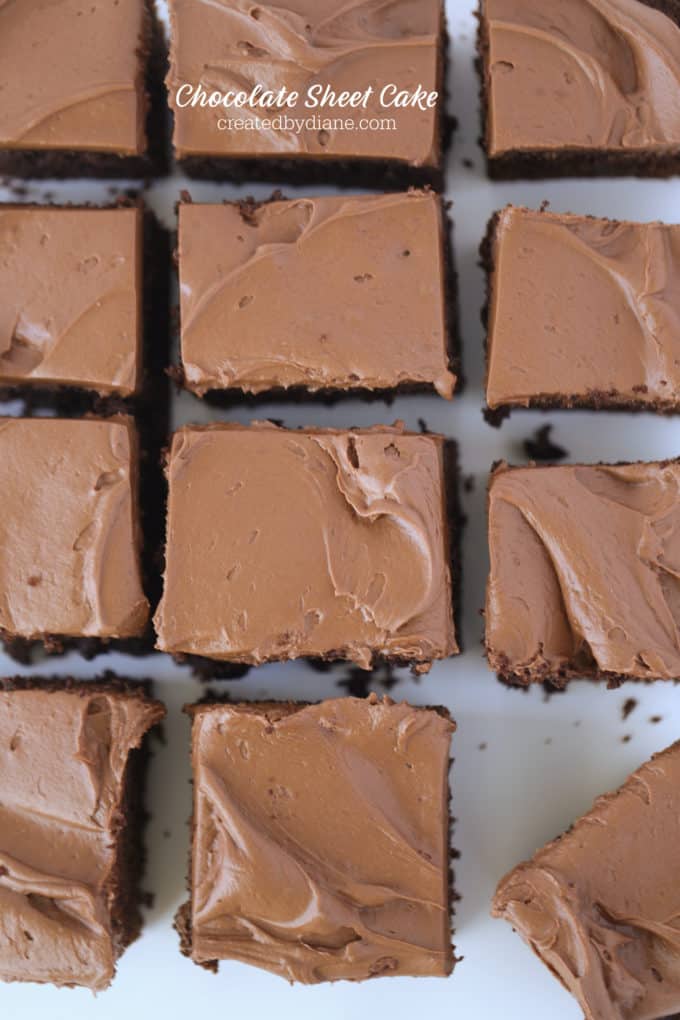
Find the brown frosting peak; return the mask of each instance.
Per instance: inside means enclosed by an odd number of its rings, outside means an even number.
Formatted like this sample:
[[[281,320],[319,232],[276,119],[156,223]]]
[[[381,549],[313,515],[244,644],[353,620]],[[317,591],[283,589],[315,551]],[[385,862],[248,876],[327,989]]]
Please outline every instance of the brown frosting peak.
[[[396,0],[387,6],[380,0],[350,0],[342,5],[333,0],[287,0],[283,3],[253,3],[249,0],[171,0],[171,52],[167,87],[175,119],[174,144],[179,157],[194,155],[313,157],[317,158],[393,158],[417,166],[429,166],[439,160],[439,113],[437,109],[383,108],[377,98],[384,85],[393,84],[399,89],[441,91],[440,39],[443,17],[441,0]],[[175,100],[178,87],[201,83],[207,92],[249,91],[258,84],[276,92],[282,88],[300,93],[300,101],[294,106],[270,110],[253,107],[180,107]],[[315,115],[334,120],[394,117],[397,130],[354,130],[335,125],[330,129],[282,130],[218,130],[219,118],[250,118],[254,115],[271,118],[280,114],[309,120]],[[376,91],[363,108],[306,108],[302,101],[309,86],[331,87],[336,93],[362,91],[372,84]]]
[[[0,980],[50,982],[59,985],[83,985],[97,991],[107,987],[114,975],[116,959],[123,947],[116,942],[116,914],[115,871],[125,770],[130,750],[139,746],[146,731],[164,716],[161,704],[137,695],[30,688],[0,691]]]
[[[680,377],[680,227],[654,223],[628,223],[509,207],[499,214],[493,240],[493,272],[490,299],[487,400],[491,408],[509,404],[527,405],[540,399],[592,399],[677,406]]]
[[[40,638],[46,635],[111,638],[137,636],[145,631],[150,610],[141,585],[136,501],[137,443],[135,425],[127,418],[79,420],[0,418],[0,631],[12,637]]]
[[[142,235],[141,210],[136,208],[104,209],[75,209],[32,206],[0,206],[0,384],[69,385],[128,396],[135,392],[140,376],[141,249]]]
[[[588,1020],[657,1020],[680,1012],[680,893],[677,878],[677,850],[680,839],[680,744],[676,743],[637,770],[619,791],[598,798],[591,811],[579,820],[567,833],[537,852],[531,861],[519,865],[500,882],[493,903],[493,915],[507,919],[578,1001]]]
[[[386,389],[403,384],[432,384],[442,396],[451,397],[456,380],[448,366],[445,303],[444,229],[440,198],[428,192],[411,192],[406,194],[320,198],[270,202],[245,211],[235,203],[221,206],[189,204],[180,206],[179,248],[183,367],[187,386],[195,392],[234,387],[255,393],[279,387]]]
[[[193,709],[194,837],[192,864],[192,958],[197,962],[236,959],[262,967],[293,981],[308,983],[342,979],[359,980],[381,975],[446,975],[453,969],[448,882],[448,782],[449,746],[454,724],[435,711],[375,699],[342,698],[315,705],[205,705]]]
[[[525,0],[483,0],[489,39],[490,97],[488,143],[490,156],[517,149],[677,149],[680,145],[680,25],[652,4],[638,0]]]
[[[143,78],[144,71],[139,54],[148,31],[144,0],[111,0],[84,3],[80,0],[11,0],[0,5],[0,149],[65,149],[107,151],[131,155],[144,152],[146,103]]]
[[[492,477],[489,493],[489,533],[491,564],[486,607],[486,642],[491,668],[535,679],[562,671],[567,675],[600,673],[644,679],[680,678],[680,462],[643,464],[512,468],[502,466]]]
[[[167,469],[170,488],[164,594],[155,618],[159,649],[176,653],[192,653],[222,660],[257,664],[269,660],[313,656],[349,658],[368,669],[375,654],[426,664],[455,652],[444,488],[443,437],[406,433],[401,427],[348,431],[313,429],[290,431],[262,423],[253,426],[223,425],[183,427],[174,435]]]

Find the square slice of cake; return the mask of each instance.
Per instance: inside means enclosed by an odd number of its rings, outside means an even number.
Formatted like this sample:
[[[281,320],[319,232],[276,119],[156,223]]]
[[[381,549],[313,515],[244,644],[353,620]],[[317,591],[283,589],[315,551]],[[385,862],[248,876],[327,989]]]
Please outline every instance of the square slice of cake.
[[[220,960],[239,960],[271,971],[287,979],[309,984],[344,979],[356,981],[383,975],[447,976],[453,969],[449,832],[449,749],[454,726],[445,710],[416,708],[372,696],[368,699],[342,698],[311,705],[296,703],[204,703],[191,707],[194,808],[189,902],[176,916],[184,952],[196,963],[216,969]]]
[[[501,463],[492,474],[489,489],[489,530],[490,570],[486,601],[486,647],[489,664],[505,682],[522,685],[543,681],[562,688],[571,677],[605,681],[614,686],[625,680],[680,679],[680,464],[679,460],[651,463],[577,465],[514,468]]]
[[[536,852],[532,859],[519,865],[500,882],[493,901],[493,915],[508,920],[536,954],[576,999],[587,1020],[648,1020],[677,1016],[680,1012],[680,942],[677,919],[680,914],[680,888],[677,881],[680,834],[680,743],[676,743],[641,766],[618,791],[597,798],[592,809],[563,835]]]
[[[488,273],[487,404],[496,419],[516,407],[616,409],[680,412],[680,226],[627,222],[509,207],[493,216],[481,253]]]
[[[443,0],[397,0],[387,6],[367,5],[360,0],[284,0],[278,3],[231,0],[170,0],[170,67],[166,82],[174,121],[173,146],[181,168],[191,176],[243,180],[262,179],[294,184],[313,181],[384,188],[427,184],[442,189],[446,123],[444,107],[446,36]]]
[[[201,397],[209,392],[214,400],[229,390],[254,394],[292,390],[338,397],[357,390],[385,396],[400,390],[425,390],[450,398],[455,386],[454,315],[447,216],[440,197],[432,193],[411,191],[404,194],[310,198],[216,205],[181,203],[179,210],[179,255],[182,373],[184,385]]]
[[[433,661],[457,652],[453,618],[449,531],[450,493],[455,484],[442,436],[406,432],[401,426],[356,430],[311,429],[286,430],[264,422],[249,427],[233,424],[184,427],[174,434],[167,465],[169,492],[164,593],[155,618],[158,648],[179,656],[193,655],[225,663],[256,665],[266,661],[306,657],[323,660],[349,659],[366,669],[381,659],[427,671]]]
[[[28,679],[0,680],[0,968],[0,979],[86,987],[99,992],[111,983],[119,955],[140,933],[143,895],[139,885],[143,870],[144,784],[146,758],[144,736],[166,714],[163,705],[147,696],[145,685],[122,681],[109,675],[98,681]]]

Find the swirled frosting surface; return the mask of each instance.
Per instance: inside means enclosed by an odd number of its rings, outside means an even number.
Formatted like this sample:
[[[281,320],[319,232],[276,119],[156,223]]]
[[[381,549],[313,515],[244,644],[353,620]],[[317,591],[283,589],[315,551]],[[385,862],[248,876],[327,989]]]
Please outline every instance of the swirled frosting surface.
[[[606,150],[678,150],[680,146],[680,24],[653,4],[631,0],[483,0],[483,25],[488,44],[489,108],[486,143],[491,157],[515,150],[601,149]]]
[[[127,417],[104,420],[77,420],[0,418],[0,630],[10,637],[39,638],[48,635],[109,638],[138,636],[145,631],[150,609],[142,588],[139,560],[138,510],[136,503],[137,443],[135,426]]]
[[[567,833],[538,851],[531,860],[519,865],[500,882],[493,901],[493,915],[507,919],[578,1001],[587,1020],[656,1020],[680,1012],[680,889],[677,881],[680,834],[680,744],[675,744],[639,768],[618,791],[598,798],[590,812],[577,821]]]
[[[0,690],[0,979],[86,986],[98,992],[110,984],[121,947],[116,932],[116,845],[127,760],[130,750],[140,745],[146,731],[164,715],[161,704],[139,695],[42,689]]]
[[[146,43],[147,26],[144,0],[11,0],[2,0],[0,10],[0,149],[71,149],[135,155],[144,152],[146,104],[143,67],[140,60],[140,51]]]
[[[141,262],[142,229],[141,212],[136,208],[102,209],[78,209],[43,207],[0,206],[0,385],[69,385],[128,396],[136,391],[140,375],[140,316],[142,299]]]
[[[489,533],[491,564],[486,606],[486,643],[490,664],[502,674],[538,681],[565,671],[565,675],[597,674],[644,679],[677,679],[680,675],[680,463],[675,462],[516,468],[501,467],[493,474],[489,492]]]
[[[633,402],[675,408],[680,401],[680,227],[656,223],[628,223],[509,207],[499,214],[493,240],[493,268],[490,298],[487,393],[488,406],[527,405],[538,399]]]
[[[155,618],[159,649],[176,653],[192,653],[224,660],[255,664],[268,660],[312,656],[349,658],[368,669],[375,654],[423,664],[456,651],[452,616],[442,437],[405,433],[401,427],[351,431],[319,430],[290,431],[259,423],[252,427],[220,425],[181,428],[173,438],[168,467],[169,501],[164,595]]]
[[[449,744],[454,725],[437,711],[372,699],[342,698],[311,706],[224,705],[196,707],[193,726],[194,832],[192,875],[192,958],[197,962],[236,959],[262,967],[293,981],[360,980],[377,975],[447,975],[453,967],[449,910],[448,784]]]
[[[432,384],[444,397],[451,397],[455,379],[448,366],[445,297],[444,233],[440,200],[432,193],[412,192],[400,195],[329,197],[272,202],[245,209],[236,204],[215,205],[184,204],[180,207],[179,250],[183,366],[186,383],[194,392],[236,387],[252,392],[289,386],[384,389],[404,384]]]
[[[443,16],[441,0],[352,0],[340,4],[335,0],[287,0],[281,3],[261,3],[254,0],[171,0],[171,50],[167,86],[175,119],[174,142],[177,155],[220,155],[225,156],[390,158],[416,166],[436,164],[439,160],[439,109],[385,108],[379,104],[380,90],[390,84],[413,92],[419,85],[428,92],[441,90],[440,37]],[[201,83],[207,92],[251,91],[257,85],[276,92],[283,87],[301,97],[294,106],[265,110],[253,105],[238,108],[181,106],[176,102],[177,88]],[[362,91],[371,85],[375,90],[364,108],[304,107],[308,87],[332,88],[336,93]],[[315,116],[336,122],[327,128],[309,124],[300,132],[274,123],[259,130],[254,127],[219,129],[220,119],[248,119],[257,114],[272,121],[280,115],[308,120]],[[349,119],[395,119],[395,129],[349,129],[342,121]]]

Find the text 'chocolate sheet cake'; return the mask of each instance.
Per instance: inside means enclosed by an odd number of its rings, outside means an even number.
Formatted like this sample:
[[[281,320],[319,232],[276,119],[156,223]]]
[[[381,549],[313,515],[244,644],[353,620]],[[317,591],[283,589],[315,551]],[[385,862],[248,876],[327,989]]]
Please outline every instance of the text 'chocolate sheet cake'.
[[[153,0],[22,0],[0,4],[0,173],[26,177],[132,177],[164,172],[166,163],[164,148],[164,103],[161,91],[165,47]]]
[[[489,539],[491,563],[486,602],[486,646],[489,663],[503,681],[521,685],[545,681],[562,688],[571,677],[606,681],[613,686],[624,680],[680,679],[680,461],[610,465],[580,465],[516,468],[501,464],[492,475],[489,488]]]
[[[563,835],[538,851],[531,860],[519,865],[500,882],[493,901],[493,915],[508,920],[537,955],[577,1000],[587,1020],[657,1020],[680,1015],[680,886],[678,882],[678,847],[680,843],[680,744],[676,743],[640,767],[618,791],[599,797],[590,812],[581,818]]]
[[[446,53],[446,35],[443,0],[398,0],[386,7],[355,0],[284,0],[276,3],[199,0],[170,0],[170,66],[167,82],[169,102],[174,116],[173,146],[181,168],[191,176],[244,180],[261,179],[297,183],[317,180],[346,186],[403,187],[416,183],[442,187],[445,134],[444,92]],[[403,91],[421,95],[416,105],[388,105]],[[342,94],[364,93],[371,91],[358,105],[338,101]],[[274,106],[262,92],[279,96],[283,88],[286,96]],[[212,94],[229,99],[228,105],[208,101]],[[437,100],[429,105],[424,97],[438,92]],[[246,95],[247,103],[235,101],[238,94]],[[197,102],[199,84],[205,99]],[[393,90],[381,99],[384,88]]]
[[[500,178],[631,174],[662,177],[680,172],[680,1],[674,0],[481,0],[479,41],[484,141],[490,176]]]
[[[0,979],[86,987],[99,992],[111,983],[119,955],[138,936],[141,926],[139,907],[143,895],[139,887],[144,861],[142,834],[145,819],[143,793],[146,756],[142,747],[146,732],[164,717],[164,706],[146,695],[144,686],[106,676],[102,681],[0,679]]]
[[[450,399],[457,380],[450,365],[454,359],[453,315],[446,215],[441,199],[432,193],[411,191],[405,194],[311,198],[216,205],[184,203],[179,206],[179,255],[182,373],[184,385],[200,396],[228,391],[255,394],[292,389],[302,394],[321,391],[333,396],[355,391],[392,394],[396,390],[428,390]]]
[[[427,671],[433,660],[455,654],[446,470],[447,446],[442,436],[409,433],[399,426],[347,431],[328,429],[285,430],[265,422],[249,426],[220,424],[184,427],[174,434],[168,461],[169,494],[164,594],[155,617],[158,649],[178,655],[193,655],[227,663],[250,664],[303,657],[352,660],[367,670],[378,659],[411,664],[418,672]]]
[[[493,217],[482,251],[489,282],[486,398],[493,416],[502,415],[514,407],[619,409],[676,412],[680,409],[680,227],[656,223],[633,223],[508,207]]]
[[[453,970],[448,798],[449,748],[454,726],[444,710],[415,708],[373,696],[369,699],[344,698],[313,705],[294,703],[207,703],[191,706],[194,809],[189,903],[178,911],[177,922],[184,952],[196,962],[215,970],[220,960],[239,960],[306,984],[344,979],[358,981],[382,975],[446,976]]]
[[[140,559],[142,536],[137,496],[139,461],[136,430],[131,418],[120,417],[78,420],[0,418],[0,635],[8,652],[23,661],[34,643],[41,643],[50,651],[60,651],[73,644],[85,651],[101,650],[110,644],[131,650],[148,634],[150,608],[143,589]]]

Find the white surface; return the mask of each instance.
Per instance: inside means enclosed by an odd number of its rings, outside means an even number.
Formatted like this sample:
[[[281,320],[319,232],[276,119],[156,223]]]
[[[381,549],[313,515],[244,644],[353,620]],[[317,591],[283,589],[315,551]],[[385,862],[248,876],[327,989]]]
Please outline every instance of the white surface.
[[[463,494],[465,513],[463,602],[465,655],[434,667],[429,676],[416,683],[406,674],[392,694],[420,704],[439,702],[449,706],[459,726],[454,738],[453,807],[456,818],[456,886],[462,898],[457,908],[455,942],[462,959],[450,980],[391,978],[354,985],[290,987],[280,979],[240,964],[223,964],[216,977],[181,957],[171,919],[184,893],[190,805],[187,722],[180,707],[200,694],[199,685],[165,656],[142,661],[115,656],[83,665],[75,655],[43,664],[35,672],[90,676],[108,666],[130,676],[153,676],[158,694],[168,704],[167,744],[156,752],[151,771],[148,887],[156,896],[142,936],[122,958],[113,987],[95,999],[88,991],[21,985],[0,985],[0,1017],[109,1020],[155,1016],[170,1020],[184,1020],[206,1009],[235,1018],[275,1016],[280,1020],[369,1020],[379,1011],[398,1020],[423,1015],[431,1019],[577,1020],[581,1011],[505,923],[489,919],[489,902],[498,879],[511,867],[587,809],[595,795],[619,784],[631,769],[680,736],[679,692],[670,683],[644,688],[628,685],[617,692],[575,682],[567,693],[546,699],[541,689],[526,693],[505,689],[489,671],[481,655],[481,609],[486,572],[485,488],[489,465],[501,456],[515,462],[524,459],[521,441],[546,420],[555,423],[554,437],[578,460],[652,459],[680,454],[680,422],[643,415],[518,412],[497,431],[482,421],[482,334],[479,317],[485,287],[476,251],[491,212],[509,202],[536,206],[548,198],[554,210],[680,222],[679,182],[587,181],[491,185],[485,178],[478,138],[477,80],[472,64],[475,28],[472,0],[449,0],[449,24],[452,36],[451,106],[459,124],[449,161],[448,196],[454,203],[456,257],[460,274],[466,390],[450,404],[436,397],[399,399],[391,406],[345,402],[329,408],[264,405],[258,415],[282,418],[286,424],[350,425],[390,422],[398,416],[416,428],[418,418],[459,441],[464,475],[474,475],[475,491]],[[341,694],[336,684],[344,669],[322,676],[301,663],[260,667],[233,688],[241,696],[321,698]],[[253,185],[246,189],[182,182],[176,178],[153,187],[148,200],[170,227],[180,187],[189,187],[195,201],[269,192],[271,188]],[[49,190],[59,199],[109,200],[105,183],[40,184],[25,197],[36,201]],[[177,404],[175,422],[220,417],[189,396]],[[621,718],[621,703],[632,695],[640,703],[625,723]],[[253,413],[246,408],[230,415],[247,422]],[[0,673],[18,669],[0,655]],[[664,718],[657,726],[648,721],[656,713]]]

